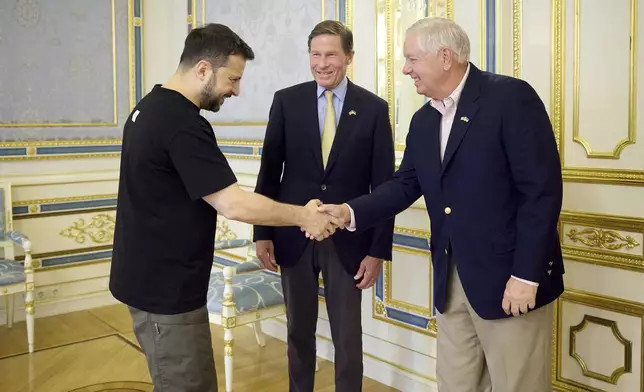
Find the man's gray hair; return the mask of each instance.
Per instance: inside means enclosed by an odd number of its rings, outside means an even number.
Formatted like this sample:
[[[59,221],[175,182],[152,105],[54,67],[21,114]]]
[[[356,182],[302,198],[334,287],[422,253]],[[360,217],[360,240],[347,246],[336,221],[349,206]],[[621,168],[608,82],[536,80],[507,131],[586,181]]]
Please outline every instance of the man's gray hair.
[[[407,29],[406,34],[418,37],[420,43],[421,49],[427,53],[436,53],[443,48],[449,48],[454,54],[457,62],[461,64],[468,62],[470,54],[470,41],[464,29],[453,21],[449,19],[438,17],[427,17],[419,20]]]

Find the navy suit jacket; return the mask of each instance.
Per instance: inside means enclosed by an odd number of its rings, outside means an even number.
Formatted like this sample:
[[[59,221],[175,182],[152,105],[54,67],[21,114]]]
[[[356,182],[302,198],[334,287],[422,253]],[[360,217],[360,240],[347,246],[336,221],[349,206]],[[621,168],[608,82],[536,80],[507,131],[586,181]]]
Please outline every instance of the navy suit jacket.
[[[444,312],[447,290],[449,259],[454,262],[468,300],[477,314],[484,319],[497,319],[507,317],[502,308],[502,299],[506,284],[511,275],[539,283],[535,309],[553,301],[562,293],[564,269],[557,228],[562,201],[562,181],[560,160],[551,124],[543,103],[532,87],[526,81],[480,71],[472,64],[460,98],[443,160],[440,159],[440,113],[427,103],[416,112],[411,121],[403,160],[393,179],[375,190],[373,194],[358,198],[348,203],[354,211],[357,231],[363,230],[406,209],[420,197],[424,196],[431,222],[431,245],[434,274],[434,305],[439,312]]]
[[[318,199],[327,204],[339,204],[368,193],[393,177],[395,166],[393,138],[386,101],[349,81],[338,126],[326,168],[322,164],[321,141],[318,117],[317,84],[312,81],[293,86],[276,92],[270,111],[262,152],[262,160],[255,191],[279,202],[303,206],[312,199]],[[336,232],[331,238],[338,254],[349,274],[357,273],[360,263],[367,255],[391,261],[394,219],[390,217],[374,223],[369,229],[358,233],[341,230]],[[284,267],[296,264],[309,241],[298,227],[278,227],[254,226],[254,241],[271,239],[274,243],[276,262]]]

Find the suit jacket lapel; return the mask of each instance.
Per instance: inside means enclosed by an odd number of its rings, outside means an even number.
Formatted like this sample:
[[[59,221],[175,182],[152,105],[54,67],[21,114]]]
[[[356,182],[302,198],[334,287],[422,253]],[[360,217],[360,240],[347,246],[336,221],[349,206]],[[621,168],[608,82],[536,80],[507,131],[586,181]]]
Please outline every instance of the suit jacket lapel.
[[[457,105],[457,108],[442,163],[443,172],[446,170],[469,128],[473,121],[478,110],[478,105],[475,101],[479,96],[480,92],[479,83],[479,70],[471,63],[469,74],[464,86],[461,96]]]
[[[325,174],[329,173],[335,164],[342,149],[346,146],[346,142],[351,134],[357,120],[358,107],[360,99],[355,89],[349,80],[344,102],[342,107],[342,111],[336,133],[329,156],[329,158],[325,172]],[[356,112],[356,114],[348,115],[352,111]]]
[[[304,107],[306,111],[303,118],[307,119],[307,125],[304,130],[305,132],[309,133],[308,139],[311,140],[310,146],[311,146],[316,165],[322,173],[323,172],[323,168],[321,148],[321,136],[319,126],[318,105],[317,88],[317,84],[313,81],[306,90],[305,98],[303,97]]]
[[[441,145],[440,140],[440,128],[442,118],[440,112],[427,103],[425,108],[426,112],[427,120],[420,122],[429,124],[428,128],[419,133],[419,138],[417,143],[421,146],[424,146],[419,149],[428,152],[424,155],[429,159],[422,159],[419,164],[425,164],[426,161],[428,171],[434,176],[439,175],[442,169],[441,167],[440,152]]]

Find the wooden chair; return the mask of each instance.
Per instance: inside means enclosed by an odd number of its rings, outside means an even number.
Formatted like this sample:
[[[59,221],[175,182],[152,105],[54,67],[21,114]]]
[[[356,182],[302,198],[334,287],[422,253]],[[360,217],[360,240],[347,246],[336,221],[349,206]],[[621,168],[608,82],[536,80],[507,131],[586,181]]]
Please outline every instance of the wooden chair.
[[[257,342],[262,348],[265,344],[265,336],[262,331],[260,321],[285,314],[285,309],[280,277],[265,271],[261,262],[254,257],[247,261],[234,266],[223,267],[223,271],[213,270],[210,278],[207,304],[210,322],[224,327],[224,344],[226,392],[232,391],[233,369],[233,329],[242,326],[253,325]],[[221,250],[246,247],[252,245],[251,240],[216,241],[215,250]]]
[[[14,313],[15,294],[24,292],[27,332],[28,350],[30,354],[34,352],[34,270],[32,265],[31,246],[31,241],[23,234],[13,230],[11,191],[10,183],[0,181],[0,248],[4,249],[0,260],[0,296],[6,296],[6,321],[7,327],[12,328]],[[21,247],[25,255],[24,263],[15,260],[15,246]]]
[[[249,254],[248,260],[237,265],[224,267],[222,271],[213,270],[210,277],[207,306],[211,323],[222,326],[224,330],[224,344],[226,392],[232,392],[233,370],[233,349],[234,343],[233,330],[238,327],[252,325],[254,329],[257,342],[260,347],[265,347],[265,336],[261,327],[261,321],[285,315],[286,311],[280,275],[264,270],[262,262]],[[253,244],[250,240],[243,239],[239,240],[216,241],[215,250],[249,247],[253,252]],[[316,362],[316,371],[320,368]]]

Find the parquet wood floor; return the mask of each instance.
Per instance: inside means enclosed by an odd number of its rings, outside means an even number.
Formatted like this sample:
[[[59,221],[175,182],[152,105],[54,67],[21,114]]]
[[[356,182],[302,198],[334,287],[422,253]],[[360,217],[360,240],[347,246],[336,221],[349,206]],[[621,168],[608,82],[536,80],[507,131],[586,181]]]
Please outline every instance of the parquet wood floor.
[[[122,304],[95,309],[36,319],[35,334],[36,353],[29,355],[27,349],[24,322],[15,323],[11,330],[0,326],[0,392],[98,392],[102,391],[121,392],[152,392],[144,355],[140,351],[132,330],[131,321],[127,310]],[[267,336],[266,346],[262,348],[257,345],[251,328],[236,328],[235,335],[234,392],[288,392],[286,346],[284,342]],[[224,391],[223,331],[220,327],[212,326],[213,344],[220,391]],[[332,363],[319,359],[320,370],[316,374],[316,392],[333,392],[334,371]],[[392,392],[396,390],[366,378],[363,390],[367,392]]]

